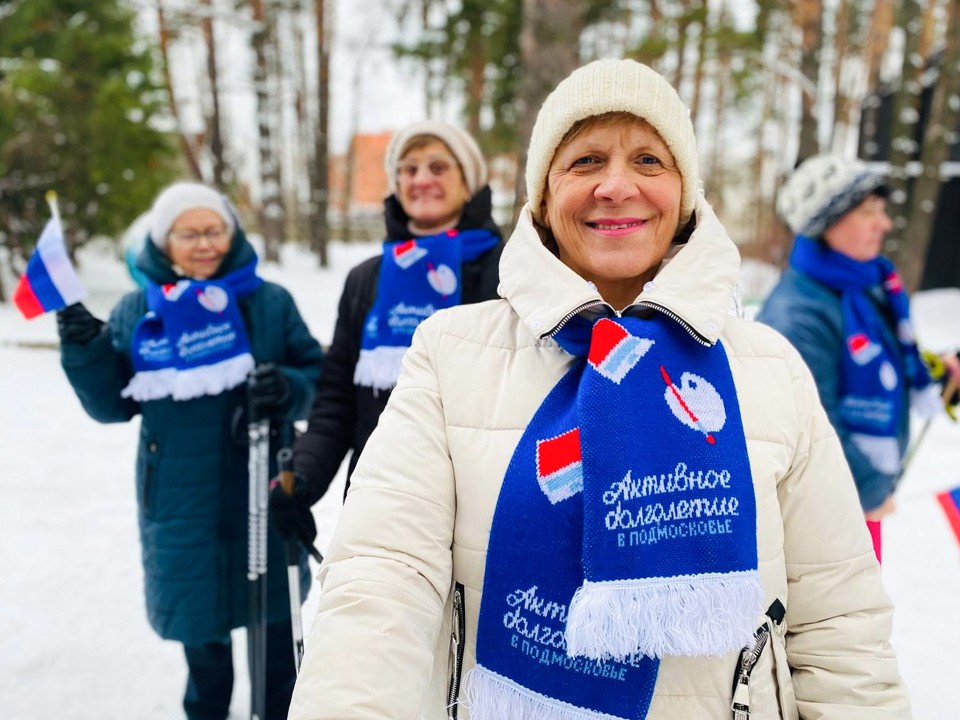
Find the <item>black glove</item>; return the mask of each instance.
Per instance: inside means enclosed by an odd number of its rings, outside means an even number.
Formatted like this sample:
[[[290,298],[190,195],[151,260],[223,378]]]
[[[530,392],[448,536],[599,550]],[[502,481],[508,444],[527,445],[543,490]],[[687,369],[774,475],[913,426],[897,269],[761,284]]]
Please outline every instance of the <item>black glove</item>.
[[[247,379],[251,401],[261,416],[278,413],[284,408],[290,396],[291,387],[290,382],[282,370],[272,363],[264,363],[256,366]]]
[[[281,537],[288,541],[292,539],[299,540],[308,548],[312,547],[317,534],[317,528],[311,512],[310,492],[306,480],[300,475],[295,476],[293,494],[287,494],[280,483],[279,478],[274,478],[271,482],[269,501],[269,515],[271,524]]]
[[[76,303],[56,312],[58,334],[62,343],[78,344],[84,345],[98,335],[104,323],[91,314],[82,303]]]

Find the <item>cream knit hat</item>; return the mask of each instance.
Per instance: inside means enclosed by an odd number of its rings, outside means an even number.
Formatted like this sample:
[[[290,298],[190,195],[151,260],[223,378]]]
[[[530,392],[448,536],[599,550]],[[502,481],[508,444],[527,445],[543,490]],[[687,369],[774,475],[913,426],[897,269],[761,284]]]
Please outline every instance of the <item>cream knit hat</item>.
[[[883,176],[872,170],[864,163],[855,159],[845,159],[835,155],[817,155],[803,161],[783,185],[777,197],[777,211],[794,233],[816,239],[826,230],[873,193],[886,194]]]
[[[576,122],[592,116],[621,111],[633,114],[649,123],[658,133],[672,153],[682,180],[679,226],[684,227],[692,214],[700,186],[696,141],[688,110],[673,87],[659,74],[647,66],[632,60],[605,59],[592,62],[576,70],[559,84],[547,98],[539,112],[531,135],[526,164],[526,182],[528,201],[534,218],[540,221],[547,174],[555,153],[565,135]]]
[[[433,136],[445,143],[460,165],[468,192],[472,196],[487,183],[487,166],[480,149],[476,142],[469,134],[454,126],[441,121],[427,120],[415,123],[404,128],[393,135],[388,146],[385,157],[385,165],[391,194],[397,191],[397,171],[399,162],[406,152],[412,139],[419,136]]]
[[[228,237],[232,238],[235,228],[235,221],[226,201],[216,190],[200,183],[180,182],[166,187],[157,197],[150,212],[150,225],[149,236],[153,243],[162,250],[166,249],[167,236],[178,217],[189,210],[200,209],[210,210],[219,215],[227,228]]]

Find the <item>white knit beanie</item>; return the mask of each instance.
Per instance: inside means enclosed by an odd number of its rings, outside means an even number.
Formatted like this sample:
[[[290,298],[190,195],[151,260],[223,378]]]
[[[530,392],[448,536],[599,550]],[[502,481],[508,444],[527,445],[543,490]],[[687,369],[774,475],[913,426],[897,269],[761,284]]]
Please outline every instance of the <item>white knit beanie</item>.
[[[777,197],[777,211],[787,224],[793,233],[817,239],[822,233],[870,195],[877,192],[885,194],[886,190],[882,175],[871,170],[864,162],[854,159],[846,159],[833,155],[817,155],[809,158],[800,164],[783,185]]]
[[[214,189],[202,184],[190,182],[179,182],[165,188],[157,197],[150,212],[150,227],[149,234],[153,243],[162,250],[166,249],[167,236],[178,217],[189,210],[204,209],[212,211],[220,216],[227,228],[228,237],[232,238],[235,228],[235,221],[226,200]]]
[[[449,149],[460,165],[468,192],[472,196],[487,183],[487,166],[480,149],[475,140],[463,130],[442,121],[427,120],[412,124],[395,133],[391,139],[386,152],[385,165],[391,194],[397,192],[397,173],[399,162],[407,151],[411,140],[419,136],[432,136],[442,141]]]
[[[674,89],[665,78],[647,66],[632,60],[605,59],[592,62],[576,70],[559,84],[547,98],[540,109],[531,135],[526,164],[526,183],[528,200],[534,219],[542,221],[542,204],[549,167],[563,138],[575,123],[586,118],[613,112],[627,112],[643,119],[655,129],[672,153],[682,181],[679,226],[684,227],[692,214],[700,187],[696,141],[688,110]]]

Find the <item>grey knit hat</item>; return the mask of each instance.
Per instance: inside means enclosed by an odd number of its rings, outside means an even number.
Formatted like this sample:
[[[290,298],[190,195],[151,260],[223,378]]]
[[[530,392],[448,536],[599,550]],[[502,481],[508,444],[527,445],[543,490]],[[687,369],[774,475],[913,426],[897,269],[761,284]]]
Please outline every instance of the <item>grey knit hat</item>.
[[[547,98],[539,111],[532,133],[526,161],[526,184],[528,201],[534,218],[540,220],[548,170],[561,141],[574,124],[583,119],[612,112],[627,112],[643,119],[655,129],[672,153],[682,180],[679,226],[684,226],[692,214],[697,196],[701,192],[696,141],[688,110],[674,89],[665,78],[647,66],[632,60],[605,59],[592,62],[576,70],[559,84]]]
[[[236,226],[234,218],[225,199],[214,189],[202,184],[190,182],[179,182],[165,188],[157,197],[150,212],[150,226],[149,235],[153,243],[162,250],[166,249],[167,235],[178,217],[189,210],[200,209],[211,210],[220,216],[227,228],[228,237],[232,237]]]
[[[824,231],[858,205],[868,196],[875,193],[886,194],[883,177],[861,161],[854,159],[846,159],[833,155],[819,155],[811,157],[800,164],[783,185],[777,197],[777,211],[787,224],[793,233],[813,238],[819,238]]]
[[[400,160],[407,151],[411,140],[419,136],[432,136],[442,141],[449,149],[460,165],[468,192],[471,196],[488,183],[487,166],[480,149],[475,140],[466,132],[452,125],[441,121],[428,120],[417,122],[402,129],[393,135],[388,146],[385,157],[385,165],[391,194],[397,192],[397,171]]]

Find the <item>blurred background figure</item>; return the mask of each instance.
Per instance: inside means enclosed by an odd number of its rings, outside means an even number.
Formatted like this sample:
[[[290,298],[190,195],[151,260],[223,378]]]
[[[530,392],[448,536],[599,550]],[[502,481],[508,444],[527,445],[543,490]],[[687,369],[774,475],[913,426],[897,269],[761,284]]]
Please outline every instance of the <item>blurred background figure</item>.
[[[322,350],[305,325],[288,291],[257,276],[257,256],[227,203],[212,187],[178,182],[158,195],[150,212],[149,237],[135,263],[147,286],[123,296],[105,324],[77,303],[57,313],[63,367],[86,412],[99,423],[124,422],[141,415],[136,481],[148,621],[161,637],[183,643],[189,672],[183,705],[189,720],[223,720],[228,714],[234,679],[230,631],[248,623],[247,539],[248,521],[248,458],[246,409],[249,403],[275,423],[270,457],[275,457],[279,426],[306,417],[323,361]],[[268,603],[267,718],[285,719],[295,677],[285,556],[279,537],[269,542]],[[305,553],[301,562],[301,585],[310,587]]]
[[[346,278],[333,337],[310,416],[308,429],[295,445],[296,488],[292,498],[277,490],[270,496],[273,525],[288,535],[314,534],[309,508],[324,495],[345,457],[350,454],[347,484],[360,454],[389,399],[416,326],[439,309],[496,298],[498,264],[503,245],[498,227],[491,214],[491,195],[484,158],[474,139],[457,127],[438,121],[421,121],[405,128],[392,137],[385,159],[391,192],[384,202],[386,236],[382,254],[355,266]]]
[[[802,162],[782,187],[776,207],[796,236],[788,268],[765,302],[757,319],[777,329],[796,347],[813,373],[822,403],[841,440],[846,458],[851,468],[878,559],[881,555],[881,519],[894,510],[894,493],[910,437],[910,411],[927,420],[944,411],[939,385],[933,383],[919,352],[910,319],[909,300],[894,264],[881,255],[884,238],[893,225],[886,211],[887,193],[882,177],[861,162],[823,154]],[[953,354],[942,359],[951,376],[960,381],[960,361]]]

